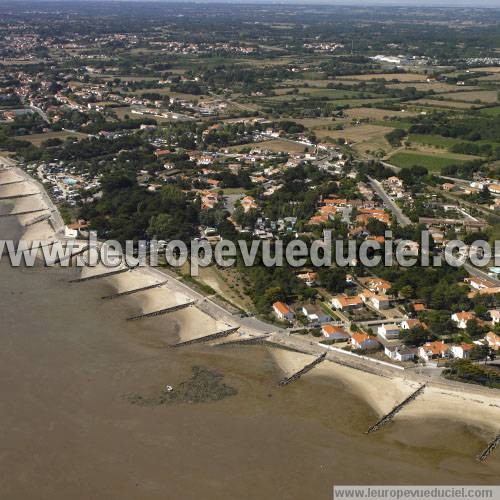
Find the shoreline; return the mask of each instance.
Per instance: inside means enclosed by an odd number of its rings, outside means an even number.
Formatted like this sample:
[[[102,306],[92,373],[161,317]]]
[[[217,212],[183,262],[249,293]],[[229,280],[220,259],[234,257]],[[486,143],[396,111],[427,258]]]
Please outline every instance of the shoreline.
[[[347,366],[330,358],[310,371],[306,377],[326,377],[347,387],[352,394],[360,398],[381,417],[423,383],[427,383],[424,394],[397,414],[397,420],[431,418],[455,419],[478,428],[484,432],[498,433],[500,418],[500,391],[470,384],[440,380],[430,380],[413,372],[392,370],[392,374],[370,365],[370,373],[357,366]],[[179,341],[193,340],[225,329],[231,326],[240,326],[247,339],[263,333],[254,330],[201,294],[160,269],[147,267],[142,267],[103,279],[118,293],[151,285],[168,280],[162,287],[131,295],[130,300],[143,314],[192,300],[196,304],[173,313],[169,317],[176,325]],[[21,200],[29,200],[33,207],[35,202],[44,203],[51,215],[49,221],[39,222],[32,226],[23,228],[24,233],[20,238],[25,240],[44,239],[37,236],[47,235],[49,240],[60,240],[64,229],[64,222],[42,185],[19,167],[11,167],[0,170],[0,181],[4,182],[5,172],[9,172],[11,180],[13,174],[40,190],[39,194],[24,198],[8,200],[14,214],[19,208]],[[287,376],[299,370],[317,356],[319,346],[304,346],[300,353],[269,347],[269,351],[278,368]],[[82,268],[81,277],[102,274],[94,268]],[[23,215],[16,218],[23,225],[34,216]],[[286,336],[282,341],[286,347]],[[14,188],[8,191],[15,194]]]

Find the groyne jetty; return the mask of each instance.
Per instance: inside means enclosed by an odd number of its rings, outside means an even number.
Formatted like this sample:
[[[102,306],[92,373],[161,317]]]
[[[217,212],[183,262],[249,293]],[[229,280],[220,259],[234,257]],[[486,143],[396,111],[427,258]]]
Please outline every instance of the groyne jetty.
[[[13,185],[26,182],[26,179],[22,179],[20,180],[13,181],[2,183],[1,182],[0,187],[6,186]]]
[[[14,213],[0,214],[0,217],[12,217],[17,216],[26,215],[43,212],[47,212],[49,210],[46,208],[40,208],[42,209],[38,209],[25,211],[16,212]]]
[[[217,344],[217,346],[229,346],[252,345],[265,345],[266,341],[270,334],[266,334],[258,336],[252,337],[248,337],[240,339],[231,340]]]
[[[121,292],[114,293],[106,296],[101,297],[101,299],[106,300],[110,300],[125,296],[126,296],[141,292],[157,288],[159,288],[168,283],[168,280],[158,283],[142,287]]]
[[[150,318],[166,314],[180,310],[188,307],[194,304],[196,301],[188,301],[188,302],[181,304],[162,309],[148,313],[144,313],[139,315],[127,318],[127,321],[137,321],[143,319]]]
[[[326,353],[324,353],[310,363],[305,366],[300,370],[289,377],[284,378],[279,382],[279,386],[284,386],[289,384],[297,380],[311,370],[317,365],[326,359]]]
[[[489,456],[497,447],[500,443],[500,435],[499,433],[477,457],[478,461],[482,462],[486,461]]]
[[[180,342],[172,345],[169,347],[175,348],[209,341],[214,340],[228,336],[233,333],[237,331],[240,327],[232,327],[232,328],[220,331],[215,333],[189,340]]]
[[[87,245],[82,248],[74,252],[69,255],[63,256],[54,260],[52,264],[53,265],[68,261],[79,255],[83,254],[84,253],[90,249],[90,245]],[[59,242],[54,242],[57,243]]]
[[[422,394],[427,384],[424,384],[421,386],[409,396],[404,400],[393,408],[390,412],[385,415],[366,431],[366,435],[367,434],[374,432],[378,430],[393,420],[394,416],[400,411],[407,405],[414,400],[420,395]]]
[[[117,275],[131,270],[127,267],[126,267],[124,268],[123,268],[107,272],[93,275],[84,277],[77,278],[69,281],[69,283],[80,283],[98,279],[101,279]]]
[[[24,227],[29,227],[41,222],[47,221],[47,220],[51,219],[51,214],[44,214],[38,216],[24,224]]]
[[[34,193],[20,194],[16,195],[12,195],[0,196],[0,201],[11,200],[20,199],[38,195],[42,194],[40,192],[36,192]]]

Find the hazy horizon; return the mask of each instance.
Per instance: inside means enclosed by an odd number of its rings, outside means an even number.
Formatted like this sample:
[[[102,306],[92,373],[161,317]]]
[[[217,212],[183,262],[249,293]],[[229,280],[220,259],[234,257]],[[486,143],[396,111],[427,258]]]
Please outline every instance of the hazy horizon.
[[[333,5],[359,7],[368,6],[390,6],[413,7],[417,8],[422,7],[451,7],[474,8],[500,8],[499,0],[419,0],[417,5],[413,0],[99,0],[99,2],[116,3],[125,2],[167,3],[222,4],[232,3],[245,4],[293,5]],[[63,3],[96,2],[96,0],[11,0],[6,3],[53,2]]]

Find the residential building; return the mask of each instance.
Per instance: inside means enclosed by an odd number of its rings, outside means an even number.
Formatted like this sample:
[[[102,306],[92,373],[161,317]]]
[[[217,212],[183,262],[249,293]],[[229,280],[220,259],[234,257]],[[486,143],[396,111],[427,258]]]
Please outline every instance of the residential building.
[[[444,358],[449,356],[450,352],[450,347],[442,341],[436,341],[432,342],[428,342],[418,348],[418,356],[426,361],[433,359]]]
[[[273,304],[273,308],[274,312],[278,319],[282,320],[283,321],[293,321],[293,320],[295,316],[294,314],[287,305],[282,302],[278,301]]]
[[[297,275],[298,278],[305,282],[306,285],[310,287],[313,286],[321,284],[318,275],[318,273],[314,272],[307,272],[302,274]]]
[[[384,346],[384,352],[390,359],[401,362],[413,360],[416,356],[416,349],[405,346],[400,345],[400,346]]]
[[[500,310],[498,309],[493,309],[488,311],[489,315],[490,314],[492,324],[494,325],[500,323]]]
[[[348,311],[358,309],[363,307],[363,302],[359,297],[355,296],[339,296],[332,297],[331,301],[331,305],[336,309],[344,311]]]
[[[467,326],[467,321],[472,320],[476,317],[474,313],[469,311],[464,311],[456,313],[455,313],[451,315],[451,319],[455,322],[457,327],[460,329],[465,329]]]
[[[384,295],[388,293],[391,288],[391,283],[388,281],[381,278],[377,278],[370,280],[367,284],[368,288],[375,293]],[[381,237],[381,243],[385,242],[385,237]]]
[[[400,329],[399,325],[393,324],[382,324],[378,329],[378,334],[382,336],[383,338],[388,339],[394,339],[399,337]]]
[[[455,358],[463,359],[467,359],[470,358],[470,355],[473,348],[473,344],[463,343],[460,344],[451,346],[451,352]]]
[[[500,351],[500,336],[494,332],[491,331],[486,334],[485,339],[487,343],[490,348],[496,351]]]
[[[315,304],[308,304],[302,306],[302,312],[309,322],[314,323],[325,323],[331,321],[331,317],[323,311],[319,305]]]
[[[378,310],[386,309],[390,307],[390,302],[388,297],[384,295],[378,295],[369,290],[366,290],[359,294],[360,299],[366,304],[371,306]]]
[[[371,299],[371,303],[375,309],[379,310],[388,309],[390,306],[390,302],[388,297],[384,295],[374,295]]]
[[[364,333],[354,333],[351,337],[351,343],[352,347],[356,349],[371,350],[378,349],[380,345],[378,341],[374,338]]]
[[[322,333],[324,337],[328,340],[335,341],[346,341],[350,339],[349,333],[342,327],[329,324],[322,325]]]
[[[401,329],[405,330],[409,330],[416,327],[424,327],[424,325],[417,319],[406,319],[401,322]]]

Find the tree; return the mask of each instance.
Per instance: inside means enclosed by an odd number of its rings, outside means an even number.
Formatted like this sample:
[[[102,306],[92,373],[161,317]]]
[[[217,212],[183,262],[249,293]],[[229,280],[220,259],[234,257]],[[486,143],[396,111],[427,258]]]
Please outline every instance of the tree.
[[[404,286],[400,289],[399,294],[402,298],[407,299],[408,299],[414,296],[414,291],[411,285],[408,285]]]
[[[371,235],[383,236],[388,227],[384,222],[374,218],[369,218],[367,224],[366,223],[366,228]]]
[[[481,338],[485,335],[486,331],[486,329],[479,324],[476,320],[472,319],[467,321],[466,327],[466,331],[469,336],[474,340]]]
[[[406,344],[412,346],[419,346],[423,344],[429,340],[431,336],[430,337],[429,331],[420,326],[417,326],[409,330],[402,330],[400,334],[401,340]]]
[[[343,292],[346,286],[346,274],[344,270],[336,267],[328,268],[322,267],[318,269],[318,275],[322,285],[327,290],[332,293],[336,293]]]
[[[490,350],[489,346],[487,345],[475,345],[472,349],[470,355],[471,359],[474,360],[486,360],[489,354]]]

